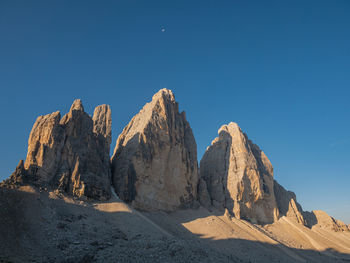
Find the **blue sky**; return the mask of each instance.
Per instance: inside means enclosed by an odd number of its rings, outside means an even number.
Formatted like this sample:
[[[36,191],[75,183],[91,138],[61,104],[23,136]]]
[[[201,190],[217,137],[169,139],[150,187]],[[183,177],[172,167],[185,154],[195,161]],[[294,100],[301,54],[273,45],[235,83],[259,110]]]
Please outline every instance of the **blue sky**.
[[[273,164],[276,178],[284,187],[295,192],[304,209],[321,209],[350,224],[350,102],[350,2],[346,0],[312,1],[149,1],[29,1],[1,0],[0,5],[0,108],[2,115],[0,170],[0,179],[4,179],[13,171],[19,160],[25,158],[29,133],[37,116],[59,110],[66,114],[74,98],[81,98],[87,112],[92,113],[94,106],[105,103],[111,105],[113,113],[113,149],[117,137],[125,125],[160,88],[173,89],[181,110],[185,110],[197,141],[199,160],[207,147],[216,136],[220,126],[231,121],[237,122],[253,141],[261,147]]]

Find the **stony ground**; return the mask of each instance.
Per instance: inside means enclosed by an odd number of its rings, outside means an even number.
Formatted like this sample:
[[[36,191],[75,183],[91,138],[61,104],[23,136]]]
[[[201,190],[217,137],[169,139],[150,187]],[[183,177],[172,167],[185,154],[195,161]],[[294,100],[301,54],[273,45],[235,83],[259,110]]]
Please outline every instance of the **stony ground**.
[[[272,225],[259,226],[202,208],[195,210],[182,210],[172,213],[157,212],[151,213],[143,213],[133,210],[114,196],[108,202],[93,202],[76,200],[55,193],[37,189],[29,186],[24,186],[19,189],[8,189],[0,186],[0,262],[350,262],[350,234],[340,233],[331,233],[324,230],[311,230],[283,219]]]
[[[115,198],[106,203],[94,203],[78,201],[51,193],[41,192],[31,187],[27,186],[17,190],[0,189],[0,262],[184,262],[188,261],[199,262],[227,262],[227,258],[217,252],[202,248],[199,243],[195,243],[180,238],[174,237],[160,230],[141,215]]]

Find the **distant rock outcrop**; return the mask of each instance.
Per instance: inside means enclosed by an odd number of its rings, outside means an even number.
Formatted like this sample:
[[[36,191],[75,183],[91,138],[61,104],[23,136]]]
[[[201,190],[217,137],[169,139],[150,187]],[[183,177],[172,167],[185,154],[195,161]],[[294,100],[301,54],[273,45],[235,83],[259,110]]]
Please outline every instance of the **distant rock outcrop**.
[[[241,130],[236,123],[231,122],[229,125],[222,126],[218,131],[219,135],[207,149],[200,163],[200,178],[206,182],[207,189],[202,188],[204,184],[198,189],[203,189],[208,191],[213,206],[219,209],[226,209],[236,217],[260,223],[271,223],[277,219],[279,215],[275,198],[273,184],[273,167],[265,154],[261,151],[257,145],[253,144]],[[200,202],[205,206],[208,202],[200,198]],[[207,195],[200,190],[199,197]]]
[[[27,157],[25,163],[21,161],[9,180],[16,182],[28,182],[42,186],[48,186],[53,187],[78,197],[84,196],[102,200],[107,200],[110,196],[110,179],[111,175],[110,171],[109,150],[111,138],[111,112],[109,106],[103,105],[97,107],[92,118],[85,112],[80,100],[75,100],[69,112],[61,118],[59,111],[43,116],[39,116],[36,121],[29,136]]]
[[[198,169],[196,143],[191,129],[184,112],[179,113],[178,105],[172,92],[166,89],[162,89],[154,95],[152,101],[146,104],[143,108],[130,122],[124,129],[117,142],[112,159],[112,180],[117,193],[121,199],[142,210],[157,210],[172,211],[178,208],[191,206],[197,197]]]
[[[309,228],[317,228],[329,230],[337,232],[341,232],[345,231],[349,232],[350,231],[350,227],[343,222],[334,218],[330,216],[325,212],[321,210],[313,210],[315,211],[308,212],[304,212],[304,215],[306,223]]]

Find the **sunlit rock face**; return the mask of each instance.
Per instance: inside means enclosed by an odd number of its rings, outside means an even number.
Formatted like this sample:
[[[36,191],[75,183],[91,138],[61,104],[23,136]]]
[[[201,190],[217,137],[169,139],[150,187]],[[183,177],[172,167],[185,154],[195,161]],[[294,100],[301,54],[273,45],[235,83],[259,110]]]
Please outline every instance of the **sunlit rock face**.
[[[24,164],[21,162],[12,176],[12,180],[30,182],[42,186],[49,186],[65,192],[74,196],[80,197],[84,196],[102,200],[107,200],[110,196],[110,179],[111,175],[110,168],[109,153],[111,137],[111,111],[108,105],[102,105],[97,107],[92,118],[85,112],[80,100],[75,100],[68,113],[61,120],[60,112],[56,112],[43,116],[39,116],[36,121],[29,136],[27,157]]]
[[[180,113],[174,95],[170,90],[163,89],[154,95],[151,102],[146,104],[143,108],[130,122],[124,129],[117,142],[112,159],[112,178],[115,189],[120,198],[137,208],[150,211],[155,210],[173,211],[179,208],[188,207],[192,205],[197,196],[198,170],[196,143],[191,129],[184,112]]]
[[[236,123],[231,122],[230,124],[222,126],[218,131],[219,137],[217,137],[207,149],[200,163],[200,178],[205,181],[210,198],[212,207],[223,210],[226,209],[236,217],[249,220],[258,223],[270,223],[275,221],[279,215],[274,193],[273,182],[273,168],[270,162],[264,153],[260,150],[258,146],[252,143],[242,131]],[[201,203],[206,206],[208,202],[200,199]],[[199,197],[207,195],[200,192]]]

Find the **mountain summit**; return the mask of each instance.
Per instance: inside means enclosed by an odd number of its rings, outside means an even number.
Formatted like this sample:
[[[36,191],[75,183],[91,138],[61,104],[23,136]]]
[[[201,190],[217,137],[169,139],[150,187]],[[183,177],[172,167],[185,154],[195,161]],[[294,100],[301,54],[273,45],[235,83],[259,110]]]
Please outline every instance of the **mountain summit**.
[[[162,89],[153,96],[152,101],[146,104],[138,114],[134,116],[118,138],[112,159],[112,180],[117,193],[121,199],[143,210],[160,210],[171,211],[181,208],[191,206],[196,199],[197,195],[198,168],[197,159],[197,146],[190,126],[184,112],[180,113],[178,105],[171,90]]]
[[[230,124],[222,126],[218,131],[219,135],[207,149],[200,163],[200,176],[206,183],[212,205],[219,209],[225,208],[237,218],[247,219],[256,223],[271,223],[278,219],[278,211],[273,188],[273,168],[268,158],[260,148],[249,140],[246,134],[244,134],[236,123],[231,122]]]

